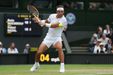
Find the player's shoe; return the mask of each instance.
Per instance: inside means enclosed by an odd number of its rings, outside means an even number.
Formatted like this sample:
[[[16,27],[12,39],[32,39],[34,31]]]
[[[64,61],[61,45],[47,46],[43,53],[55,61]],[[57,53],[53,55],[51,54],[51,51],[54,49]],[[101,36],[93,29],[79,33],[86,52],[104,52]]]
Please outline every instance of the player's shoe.
[[[64,66],[60,66],[60,72],[63,73],[65,72],[65,67]]]
[[[40,66],[35,63],[30,70],[32,72],[33,72],[40,68]]]

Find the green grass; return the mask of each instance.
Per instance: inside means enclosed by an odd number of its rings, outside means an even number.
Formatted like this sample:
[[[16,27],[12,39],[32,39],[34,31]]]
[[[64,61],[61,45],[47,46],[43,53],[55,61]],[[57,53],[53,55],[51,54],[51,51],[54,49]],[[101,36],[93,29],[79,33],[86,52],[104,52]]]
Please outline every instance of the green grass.
[[[0,75],[113,75],[113,65],[111,64],[107,65],[101,64],[102,65],[97,64],[99,65],[93,64],[76,64],[70,65],[72,64],[66,64],[66,72],[64,73],[59,73],[59,65],[51,64],[53,65],[43,65],[45,64],[41,65],[40,69],[34,72],[30,72],[29,69],[33,66],[31,65],[0,65]]]

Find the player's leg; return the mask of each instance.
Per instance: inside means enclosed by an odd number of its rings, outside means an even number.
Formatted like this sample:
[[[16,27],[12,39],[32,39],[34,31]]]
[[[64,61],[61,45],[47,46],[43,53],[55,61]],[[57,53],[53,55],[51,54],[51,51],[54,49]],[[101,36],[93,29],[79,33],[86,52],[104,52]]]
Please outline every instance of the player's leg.
[[[64,54],[62,48],[62,43],[63,42],[59,41],[54,44],[54,48],[58,49],[58,53],[59,57],[61,63],[64,63]]]
[[[62,48],[62,41],[58,40],[60,41],[58,41],[54,44],[54,48],[58,49],[58,55],[61,63],[60,66],[60,72],[65,72],[64,59],[64,54]]]
[[[41,53],[45,52],[48,48],[46,45],[47,44],[42,43],[41,44],[38,49],[35,56],[35,61],[38,62],[39,62]]]
[[[39,65],[40,57],[41,53],[42,53],[46,50],[47,50],[48,47],[43,43],[41,43],[41,44],[37,50],[36,54],[35,55],[35,62],[31,69],[29,70],[33,72],[34,71],[41,66]]]

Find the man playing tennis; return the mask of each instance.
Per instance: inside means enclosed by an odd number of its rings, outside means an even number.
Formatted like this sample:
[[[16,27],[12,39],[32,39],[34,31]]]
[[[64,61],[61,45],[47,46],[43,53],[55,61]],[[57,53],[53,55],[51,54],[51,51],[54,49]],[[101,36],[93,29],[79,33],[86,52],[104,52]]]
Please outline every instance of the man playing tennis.
[[[67,28],[67,21],[64,15],[64,7],[61,5],[59,5],[56,10],[56,14],[51,14],[47,20],[41,20],[36,18],[38,17],[34,17],[33,20],[38,23],[42,26],[44,26],[49,27],[48,34],[47,32],[46,36],[40,45],[39,48],[36,53],[35,58],[35,62],[31,69],[29,70],[33,72],[34,71],[40,67],[39,61],[40,59],[40,54],[44,52],[46,50],[47,50],[52,44],[54,48],[58,49],[58,55],[61,63],[60,64],[60,72],[63,72],[61,73],[65,72],[64,59],[64,54],[62,50],[62,38],[61,37],[63,30],[66,30]]]

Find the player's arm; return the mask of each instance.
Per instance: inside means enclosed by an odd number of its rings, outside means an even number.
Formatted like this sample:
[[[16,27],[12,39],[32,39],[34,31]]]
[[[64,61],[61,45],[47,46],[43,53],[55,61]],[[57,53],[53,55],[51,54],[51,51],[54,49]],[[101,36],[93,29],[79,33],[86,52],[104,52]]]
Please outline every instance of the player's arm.
[[[38,17],[34,17],[33,19],[35,23],[37,23],[41,26],[43,27],[44,26],[51,28],[63,27],[63,24],[58,22],[54,23],[51,24],[48,20],[49,19],[44,20],[40,20]]]
[[[32,19],[36,24],[37,22],[40,26],[44,26],[47,22],[48,23],[50,22],[47,20],[42,20],[38,17],[33,17]]]
[[[32,19],[35,23],[39,23],[41,21],[40,18],[36,17],[33,17]]]
[[[42,28],[44,26],[47,21],[46,20],[42,20],[38,17],[34,17],[33,20],[36,24],[37,22],[39,26],[40,25]]]
[[[54,23],[51,23],[47,20],[42,20],[38,23],[42,26],[45,26],[51,28],[63,27],[63,24],[58,22]]]
[[[63,27],[63,24],[58,22],[54,23],[45,23],[45,26],[51,28]]]
[[[68,24],[66,19],[65,18],[63,25],[64,23],[64,30],[62,31],[66,31],[68,27]]]

